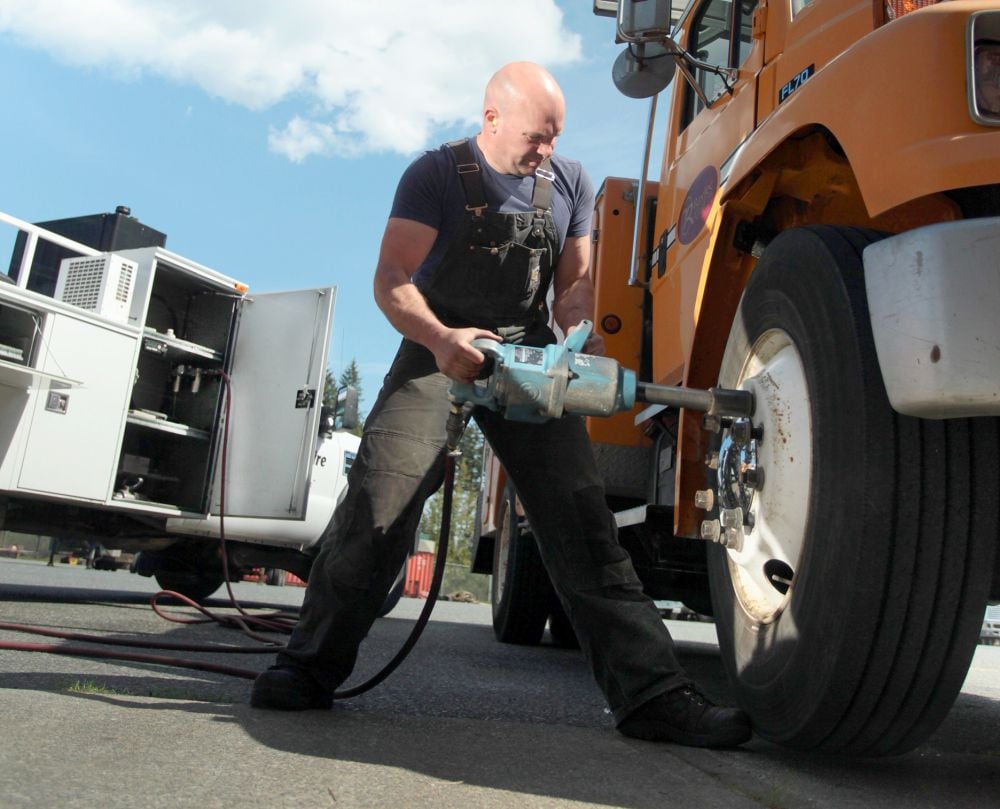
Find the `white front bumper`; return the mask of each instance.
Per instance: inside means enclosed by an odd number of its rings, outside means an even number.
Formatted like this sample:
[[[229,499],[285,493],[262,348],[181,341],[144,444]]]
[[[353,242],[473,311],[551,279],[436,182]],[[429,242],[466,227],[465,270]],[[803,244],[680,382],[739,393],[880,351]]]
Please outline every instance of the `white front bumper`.
[[[925,418],[953,418],[1000,414],[1000,218],[982,218],[927,226],[879,241],[864,250],[864,266],[871,321],[877,354],[890,403],[899,413]]]

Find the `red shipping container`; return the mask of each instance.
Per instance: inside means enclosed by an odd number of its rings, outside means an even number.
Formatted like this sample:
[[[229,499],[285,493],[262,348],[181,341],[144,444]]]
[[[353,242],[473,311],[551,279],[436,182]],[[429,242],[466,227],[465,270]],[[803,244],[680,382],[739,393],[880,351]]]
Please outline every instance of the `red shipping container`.
[[[435,554],[427,552],[416,552],[409,559],[407,563],[403,595],[407,597],[425,598],[428,596],[433,575]]]

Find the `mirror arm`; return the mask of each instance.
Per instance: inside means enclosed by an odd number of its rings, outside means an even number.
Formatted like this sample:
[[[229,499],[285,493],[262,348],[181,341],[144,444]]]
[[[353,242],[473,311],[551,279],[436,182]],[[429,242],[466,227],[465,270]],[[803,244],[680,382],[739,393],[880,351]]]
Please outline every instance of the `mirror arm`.
[[[695,79],[691,71],[687,60],[677,55],[675,59],[678,68],[692,89],[707,108],[711,103],[708,99],[704,91]]]
[[[703,92],[694,82],[693,74],[689,71],[691,66],[719,75],[723,80],[727,91],[731,96],[733,92],[733,86],[738,78],[740,71],[736,68],[722,67],[698,60],[687,52],[679,50],[675,57],[682,72],[706,105],[709,103],[706,99]]]
[[[709,106],[711,102],[695,79],[691,68],[701,69],[719,75],[723,80],[727,92],[732,96],[733,86],[739,75],[738,69],[718,66],[699,60],[683,49],[669,36],[652,36],[648,35],[638,36],[627,34],[618,22],[616,26],[617,33],[616,41],[628,44],[630,50],[633,45],[654,44],[660,45],[674,60],[686,80],[705,106]]]

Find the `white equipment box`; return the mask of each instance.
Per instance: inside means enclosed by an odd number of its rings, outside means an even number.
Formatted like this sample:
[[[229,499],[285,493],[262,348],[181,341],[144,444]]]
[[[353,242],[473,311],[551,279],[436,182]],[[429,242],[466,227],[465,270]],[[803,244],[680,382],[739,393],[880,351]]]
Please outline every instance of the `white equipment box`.
[[[67,258],[61,262],[55,294],[56,299],[120,323],[128,322],[137,266],[134,262],[127,260],[115,253],[98,255]]]

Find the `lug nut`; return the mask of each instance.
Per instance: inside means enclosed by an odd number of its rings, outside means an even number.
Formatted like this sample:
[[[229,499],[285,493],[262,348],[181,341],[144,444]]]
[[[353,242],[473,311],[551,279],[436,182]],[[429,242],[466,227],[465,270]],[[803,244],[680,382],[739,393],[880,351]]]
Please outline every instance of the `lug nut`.
[[[761,467],[747,469],[743,476],[744,482],[747,486],[759,491],[762,488],[764,480],[764,472]]]
[[[707,511],[712,509],[714,506],[714,490],[710,489],[700,490],[695,492],[694,503],[696,508]]]
[[[722,509],[720,514],[722,526],[727,529],[734,528],[741,528],[743,524],[743,513],[741,508],[733,508],[729,509]]]
[[[720,541],[721,532],[719,520],[704,520],[701,525],[701,539],[709,541],[716,542]]]
[[[741,528],[731,527],[727,527],[720,543],[729,550],[740,551],[742,548],[743,533]]]

